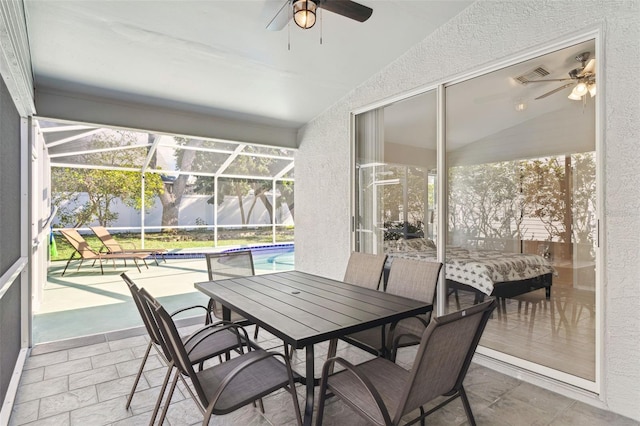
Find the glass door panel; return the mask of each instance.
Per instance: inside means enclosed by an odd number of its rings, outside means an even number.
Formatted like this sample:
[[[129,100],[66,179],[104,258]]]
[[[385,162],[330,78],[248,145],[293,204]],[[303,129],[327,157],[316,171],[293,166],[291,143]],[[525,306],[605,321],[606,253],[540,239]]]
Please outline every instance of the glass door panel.
[[[355,116],[356,137],[355,194],[355,250],[370,253],[387,253],[404,250],[406,241],[413,240],[414,244],[421,244],[427,238],[435,237],[434,219],[435,215],[436,153],[436,91],[431,91]]]
[[[589,41],[453,85],[446,88],[446,159],[448,178],[447,201],[446,270],[447,284],[462,306],[474,303],[488,294],[498,297],[499,307],[488,325],[481,342],[482,346],[591,381],[595,381],[595,300],[597,240],[595,122],[595,68],[588,61],[595,58],[595,42]],[[584,82],[585,90],[579,97],[574,93]]]

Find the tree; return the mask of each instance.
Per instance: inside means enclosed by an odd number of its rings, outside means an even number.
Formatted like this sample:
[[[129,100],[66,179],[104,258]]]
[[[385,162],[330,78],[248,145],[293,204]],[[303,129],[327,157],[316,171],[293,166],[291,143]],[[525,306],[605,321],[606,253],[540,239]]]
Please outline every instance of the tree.
[[[524,218],[537,219],[544,227],[546,234],[536,239],[568,243],[567,250],[571,252],[573,243],[583,243],[591,249],[595,238],[595,153],[584,153],[571,155],[467,166],[454,167],[450,169],[449,230],[476,238],[491,237],[504,239],[513,237],[521,238],[525,231],[520,228]]]
[[[274,220],[271,204],[266,194],[272,189],[271,180],[240,178],[219,178],[218,183],[219,194],[218,199],[218,205],[224,201],[224,196],[229,195],[236,197],[239,207],[242,224],[249,224],[257,202],[260,199],[267,211],[272,224]],[[278,160],[272,158],[247,155],[238,155],[224,171],[225,174],[252,176],[272,176],[273,172],[271,169],[276,166]],[[195,153],[194,159],[190,169],[195,172],[210,172],[218,170],[228,154],[221,158],[219,154],[199,151]],[[214,195],[214,177],[199,176],[193,186],[193,192],[201,194]],[[293,182],[282,186],[280,198],[277,202],[279,206],[287,197],[292,200],[293,190]],[[259,153],[262,148],[248,145],[244,147],[242,153]],[[249,206],[245,206],[245,197],[253,192],[253,197]],[[281,198],[284,193],[285,199]]]
[[[127,205],[138,210],[142,209],[142,186],[139,172],[116,170],[53,167],[52,172],[52,203],[59,208],[58,217],[62,223],[76,227],[96,221],[103,226],[107,226],[118,218],[118,214],[111,210],[114,200],[119,199]],[[139,167],[145,157],[144,151],[133,149],[105,151],[79,155],[74,160],[79,164],[83,164],[120,167]],[[82,144],[93,149],[103,149],[133,146],[136,141],[136,134],[126,131],[104,130]],[[160,175],[145,173],[145,198],[150,199],[163,192],[163,186]],[[70,200],[72,205],[78,203],[82,193],[87,193],[88,200],[75,209],[63,205]]]
[[[165,189],[159,196],[163,208],[162,217],[162,226],[178,226],[179,207],[189,183],[190,175],[188,172],[192,170],[198,151],[187,149],[176,149],[175,154],[176,160],[176,169],[181,172],[171,184],[167,183]],[[174,137],[174,140],[180,145],[184,146],[199,147],[203,144],[203,140]],[[150,163],[150,167],[156,168],[157,158],[157,152],[154,154]],[[159,135],[149,134],[149,142],[152,144]]]
[[[449,232],[461,232],[465,237],[475,239],[508,239],[519,238],[522,216],[522,198],[520,194],[520,174],[517,162],[504,162],[498,163],[453,167],[449,169]]]
[[[391,183],[378,186],[378,191],[382,191],[383,220],[385,228],[394,228],[389,232],[385,232],[385,239],[396,239],[403,236],[423,234],[423,224],[425,220],[425,212],[427,188],[427,175],[424,169],[416,166],[396,165],[386,165],[384,172],[384,180],[391,181],[397,179],[397,184]],[[402,211],[402,221],[399,215]],[[398,234],[398,229],[403,232]],[[405,191],[406,193],[406,204],[405,201]]]
[[[223,152],[206,151],[198,148],[220,148],[220,143],[181,137],[174,137],[177,146],[174,152],[174,157],[176,161],[175,170],[179,173],[173,181],[166,183],[166,191],[159,197],[163,207],[162,226],[173,226],[178,224],[178,214],[180,205],[185,194],[192,193],[212,196],[209,202],[212,203],[215,187],[215,180],[213,176],[203,176],[198,173],[205,173],[209,174],[218,172],[222,166],[231,154]],[[221,177],[218,182],[219,195],[218,200],[219,204],[223,202],[225,195],[231,195],[237,198],[242,224],[249,224],[258,199],[262,201],[267,209],[269,216],[273,221],[270,201],[266,195],[271,189],[271,180],[240,178],[227,178]],[[279,160],[260,156],[237,155],[224,171],[225,174],[256,176],[271,176],[273,172],[269,169]],[[245,146],[241,153],[261,153],[265,147]],[[249,206],[245,206],[245,199],[252,191],[254,196]],[[150,162],[150,168],[156,168],[157,156],[155,153]],[[149,144],[152,145],[158,135],[149,134]],[[291,199],[293,192],[291,184],[291,191],[285,190]],[[278,149],[273,147],[273,154],[278,153]]]
[[[570,242],[571,217],[570,202],[571,195],[565,165],[565,160],[570,161],[570,157],[550,157],[521,162],[522,174],[522,191],[524,198],[524,215],[537,218],[544,226],[548,234],[548,241],[557,238],[563,242]]]

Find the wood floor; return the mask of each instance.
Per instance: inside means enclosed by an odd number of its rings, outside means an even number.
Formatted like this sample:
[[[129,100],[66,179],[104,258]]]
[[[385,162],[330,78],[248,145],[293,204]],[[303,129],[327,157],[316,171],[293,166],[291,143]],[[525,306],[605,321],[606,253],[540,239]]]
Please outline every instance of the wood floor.
[[[489,322],[479,345],[577,376],[591,381],[595,380],[595,291],[575,289],[572,285],[564,283],[553,283],[550,301],[545,299],[544,290],[538,290],[510,299],[500,299],[500,305]],[[474,298],[469,293],[459,292],[461,307],[472,304]],[[451,302],[450,309],[456,304]]]

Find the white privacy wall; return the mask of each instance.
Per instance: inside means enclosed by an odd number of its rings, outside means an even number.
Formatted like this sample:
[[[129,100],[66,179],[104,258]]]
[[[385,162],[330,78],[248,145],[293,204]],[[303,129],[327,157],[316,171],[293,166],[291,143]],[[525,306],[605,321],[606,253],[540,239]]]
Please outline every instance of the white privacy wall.
[[[601,27],[605,47],[598,57],[605,71],[598,77],[598,95],[604,103],[603,131],[604,145],[605,224],[603,228],[606,269],[604,273],[602,396],[605,405],[613,411],[640,421],[640,140],[639,136],[640,116],[640,1],[478,1],[349,94],[331,108],[301,129],[299,150],[296,156],[296,267],[301,270],[338,278],[343,276],[350,250],[350,139],[349,114],[353,110],[418,87],[446,81],[458,74],[470,73],[476,68]]]

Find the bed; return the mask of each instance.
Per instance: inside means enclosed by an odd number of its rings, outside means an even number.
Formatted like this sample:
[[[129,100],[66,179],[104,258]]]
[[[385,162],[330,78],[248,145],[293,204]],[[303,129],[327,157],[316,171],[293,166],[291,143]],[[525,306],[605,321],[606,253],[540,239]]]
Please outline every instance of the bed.
[[[449,289],[470,291],[474,293],[476,303],[480,302],[487,295],[494,296],[498,298],[510,298],[532,291],[544,288],[547,300],[549,299],[554,269],[544,257],[533,254],[515,253],[492,250],[481,250],[458,247],[449,247],[446,251],[445,275],[447,283]],[[385,242],[385,250],[388,255],[386,271],[390,268],[393,259],[398,257],[432,261],[437,259],[435,244],[427,239],[419,238],[415,239],[389,241]]]

